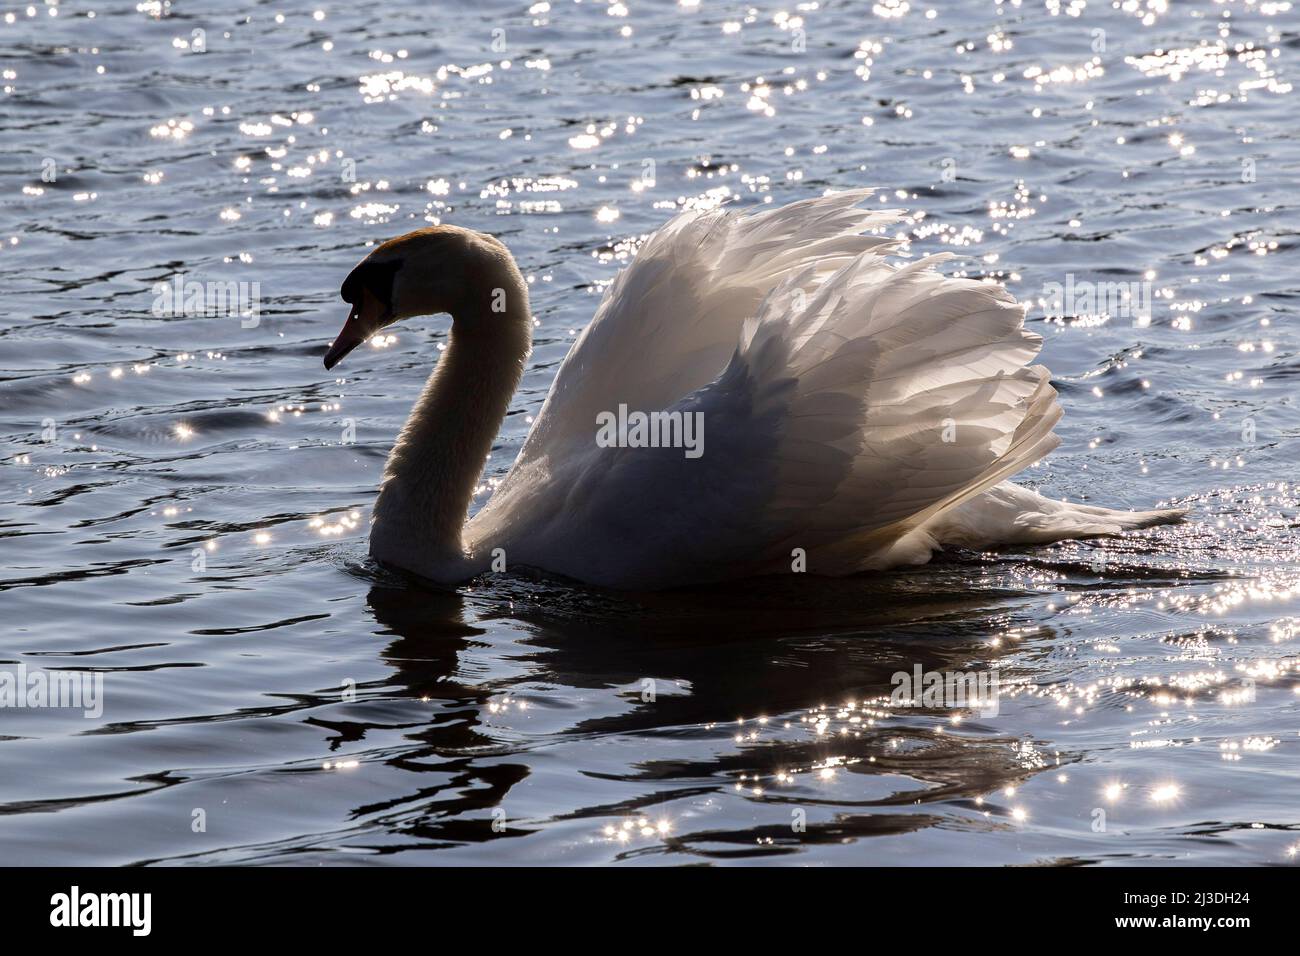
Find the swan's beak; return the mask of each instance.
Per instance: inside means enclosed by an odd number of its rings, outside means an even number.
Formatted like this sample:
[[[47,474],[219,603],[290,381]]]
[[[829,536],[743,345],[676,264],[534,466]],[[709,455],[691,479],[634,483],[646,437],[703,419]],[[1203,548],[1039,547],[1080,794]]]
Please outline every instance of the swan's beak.
[[[361,316],[360,308],[354,307],[345,324],[324,357],[324,366],[326,370],[330,370],[345,356],[368,338]]]

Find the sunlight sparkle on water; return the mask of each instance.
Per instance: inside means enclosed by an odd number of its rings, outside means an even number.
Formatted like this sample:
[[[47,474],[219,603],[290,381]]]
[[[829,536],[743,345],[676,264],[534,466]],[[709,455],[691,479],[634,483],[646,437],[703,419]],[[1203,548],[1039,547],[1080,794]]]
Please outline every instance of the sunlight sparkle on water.
[[[1158,786],[1151,791],[1150,796],[1151,801],[1158,804],[1168,803],[1177,800],[1181,795],[1181,788],[1176,784],[1171,783]]]

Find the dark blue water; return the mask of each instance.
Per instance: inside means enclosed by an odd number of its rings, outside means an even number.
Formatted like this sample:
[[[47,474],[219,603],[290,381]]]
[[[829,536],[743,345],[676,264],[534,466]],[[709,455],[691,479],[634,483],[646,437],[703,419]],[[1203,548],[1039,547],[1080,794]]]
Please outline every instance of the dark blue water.
[[[0,861],[11,863],[974,863],[1247,864],[1287,862],[1300,840],[1300,551],[1296,546],[1298,441],[1296,12],[1288,2],[763,3],[663,3],[177,3],[35,5],[0,16],[0,283],[0,671],[49,669],[102,679],[103,711],[0,707]],[[953,553],[926,568],[831,582],[807,578],[683,594],[619,595],[501,576],[447,594],[414,589],[368,565],[365,524],[384,457],[447,333],[443,319],[415,320],[328,374],[319,360],[346,314],[337,287],[369,243],[440,220],[497,233],[520,259],[540,324],[530,367],[487,467],[479,505],[509,466],[563,356],[639,239],[685,205],[781,203],[861,184],[914,214],[901,228],[913,254],[955,251],[951,272],[996,279],[1028,303],[1065,408],[1061,449],[1021,478],[1048,494],[1118,507],[1191,506],[1191,523],[1107,540],[996,554]],[[1002,688],[998,714],[891,703],[893,673],[996,670]],[[155,313],[155,285],[176,279],[258,283],[258,322]],[[1065,282],[1149,282],[1150,324],[1087,308],[1049,319],[1045,288]]]

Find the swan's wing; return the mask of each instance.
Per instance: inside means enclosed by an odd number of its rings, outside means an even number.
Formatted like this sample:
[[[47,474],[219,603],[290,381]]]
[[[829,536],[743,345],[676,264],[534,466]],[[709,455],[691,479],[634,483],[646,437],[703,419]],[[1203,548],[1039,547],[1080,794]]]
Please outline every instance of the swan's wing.
[[[821,284],[802,310],[797,307],[805,277],[792,277],[769,296],[757,318],[747,325],[739,354],[751,370],[758,395],[786,395],[780,440],[773,452],[777,491],[765,510],[775,557],[800,546],[828,572],[868,566],[901,535],[1038,460],[1059,443],[1051,430],[1061,414],[1046,368],[1031,365],[1042,339],[1023,328],[1023,308],[1000,286],[945,277],[933,268],[948,255],[933,256],[899,268],[870,253],[857,258]]]
[[[822,277],[866,251],[895,245],[889,237],[859,235],[865,231],[882,229],[899,218],[896,210],[866,210],[855,207],[875,191],[860,188],[749,215],[722,210],[683,212],[648,238],[606,291],[593,318],[561,364],[545,403],[519,455],[520,464],[566,447],[575,436],[590,437],[598,414],[625,405],[632,410],[655,411],[665,409],[686,395],[714,380],[735,350],[744,322],[753,316],[766,295],[786,276],[810,267]]]
[[[1041,340],[1023,329],[1023,310],[1001,287],[945,277],[933,269],[942,255],[897,268],[869,250],[829,274],[816,262],[777,283],[742,328],[728,364],[716,379],[667,407],[703,417],[704,455],[690,460],[679,449],[597,448],[594,420],[563,455],[544,456],[526,464],[515,487],[500,488],[502,511],[479,527],[503,535],[513,517],[520,547],[538,564],[598,582],[630,586],[663,584],[787,567],[794,549],[803,549],[813,572],[838,573],[895,562],[890,549],[908,532],[1027,466],[1056,446],[1051,430],[1061,413],[1044,368],[1030,366]]]

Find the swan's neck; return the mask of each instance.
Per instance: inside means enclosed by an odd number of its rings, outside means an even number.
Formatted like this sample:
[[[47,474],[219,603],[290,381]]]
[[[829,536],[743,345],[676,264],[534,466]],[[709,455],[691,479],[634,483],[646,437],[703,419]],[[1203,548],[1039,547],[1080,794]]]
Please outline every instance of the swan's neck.
[[[486,287],[466,297],[472,301],[483,300],[454,315],[449,341],[387,459],[384,480],[372,515],[371,554],[378,559],[437,580],[456,580],[473,575],[462,543],[462,531],[474,493],[497,432],[520,379],[531,344],[531,322],[526,287],[513,262],[508,262]]]

